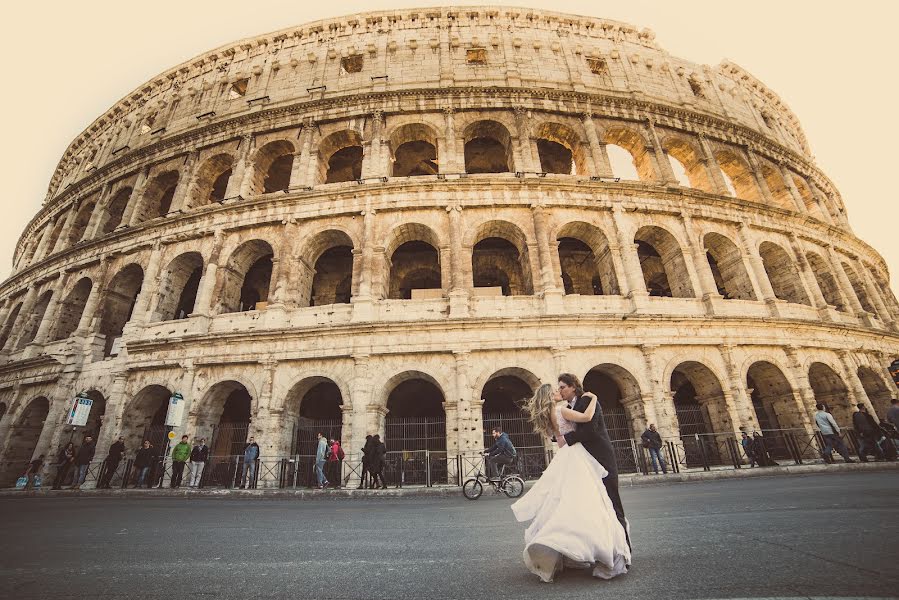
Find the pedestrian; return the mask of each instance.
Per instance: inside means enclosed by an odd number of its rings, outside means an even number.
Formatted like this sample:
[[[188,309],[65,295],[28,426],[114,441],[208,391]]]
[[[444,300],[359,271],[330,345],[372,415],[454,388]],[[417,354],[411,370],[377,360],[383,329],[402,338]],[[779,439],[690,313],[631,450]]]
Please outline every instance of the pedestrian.
[[[96,445],[93,440],[92,436],[86,435],[81,446],[76,453],[75,462],[76,471],[75,472],[75,478],[71,489],[80,489],[86,478],[89,466],[94,457],[96,449]]]
[[[255,488],[255,478],[257,461],[260,457],[260,450],[258,445],[255,441],[254,437],[250,436],[247,444],[244,449],[243,454],[244,461],[243,465],[240,489],[245,489],[246,487]],[[248,477],[250,482],[247,483]]]
[[[385,465],[387,451],[386,446],[380,439],[379,435],[375,434],[372,439],[372,446],[373,456],[371,460],[370,466],[372,481],[371,486],[376,489],[379,487],[378,483],[380,480],[381,488],[386,489],[387,485],[383,475],[383,469]]]
[[[778,466],[778,464],[769,456],[764,438],[758,430],[753,433],[752,448],[757,463],[760,467],[765,466]]]
[[[329,442],[329,451],[327,460],[328,466],[328,479],[336,481],[336,487],[340,488],[341,478],[341,462],[344,457],[344,453],[340,445],[339,440],[331,439]]]
[[[658,474],[660,463],[663,474],[667,474],[667,466],[663,456],[663,441],[654,424],[650,424],[641,436],[643,446],[649,450],[652,466],[655,474]]]
[[[893,398],[891,401],[891,406],[888,410],[886,414],[886,421],[890,423],[899,431],[899,399]]]
[[[867,407],[863,404],[857,404],[857,412],[853,413],[853,426],[858,437],[858,457],[861,462],[868,462],[867,454],[874,454],[876,460],[883,460],[883,454],[878,444],[881,433],[879,426],[872,416],[867,411]]]
[[[143,486],[146,481],[148,489],[151,482],[146,478],[155,459],[154,450],[149,440],[144,440],[141,448],[137,451],[134,464],[137,475],[137,481],[134,487],[137,488]]]
[[[741,434],[741,445],[746,456],[750,463],[750,468],[755,467],[756,463],[755,455],[752,448],[754,442],[744,430]]]
[[[24,474],[27,479],[27,482],[24,489],[33,489],[35,486],[36,480],[41,475],[39,475],[44,463],[45,454],[41,454],[30,462],[28,467]]]
[[[199,443],[195,445],[191,451],[190,458],[191,466],[190,487],[195,488],[199,487],[204,469],[209,457],[209,448],[207,447],[205,438],[200,438]]]
[[[361,451],[362,453],[362,472],[358,489],[362,489],[370,485],[370,462],[374,454],[373,447],[373,435],[366,435],[366,441]]]
[[[110,445],[107,457],[104,462],[104,467],[103,474],[98,485],[98,489],[110,489],[110,482],[116,471],[120,462],[124,457],[126,450],[123,436],[119,436],[116,442]]]
[[[499,480],[503,467],[514,465],[517,455],[517,451],[511,441],[507,433],[503,432],[501,427],[497,426],[492,428],[492,436],[495,441],[491,447],[485,450],[488,474]]]
[[[881,449],[886,460],[897,460],[897,449],[896,445],[897,433],[897,428],[885,420],[881,420],[878,425],[883,437],[880,441]]]
[[[59,453],[57,461],[57,472],[52,489],[59,490],[64,483],[67,475],[74,464],[76,450],[71,440]]]
[[[171,452],[172,464],[172,475],[170,485],[171,488],[179,488],[182,481],[185,465],[191,454],[192,449],[188,442],[189,436],[183,435],[180,442],[175,446]]]
[[[329,483],[326,478],[324,471],[324,467],[327,459],[328,451],[328,442],[320,431],[317,435],[318,442],[315,461],[315,470],[317,485],[318,489],[324,489]]]
[[[826,411],[824,403],[816,403],[817,410],[814,416],[815,422],[824,440],[824,447],[822,451],[825,463],[834,463],[832,453],[835,447],[837,450],[847,463],[851,463],[856,462],[850,458],[848,450],[840,437],[840,428],[830,413]]]

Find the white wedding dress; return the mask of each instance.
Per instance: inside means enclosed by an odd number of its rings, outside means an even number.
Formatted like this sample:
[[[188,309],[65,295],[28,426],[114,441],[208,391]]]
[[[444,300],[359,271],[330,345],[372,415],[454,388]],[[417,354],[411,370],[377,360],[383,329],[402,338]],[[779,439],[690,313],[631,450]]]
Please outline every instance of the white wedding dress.
[[[529,570],[546,582],[551,582],[555,574],[562,570],[564,566],[593,569],[593,576],[608,579],[626,572],[631,559],[624,529],[618,520],[602,480],[608,473],[587,451],[581,443],[560,448],[542,475],[525,496],[511,506],[518,522],[532,521],[525,531],[524,561]],[[557,421],[562,435],[575,429],[575,425],[561,417],[561,404],[556,410]]]

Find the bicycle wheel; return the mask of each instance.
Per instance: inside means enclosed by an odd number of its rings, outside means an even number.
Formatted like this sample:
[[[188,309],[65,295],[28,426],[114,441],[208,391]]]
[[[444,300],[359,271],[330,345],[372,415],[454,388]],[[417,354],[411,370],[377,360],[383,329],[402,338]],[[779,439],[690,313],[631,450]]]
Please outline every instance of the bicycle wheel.
[[[476,479],[468,479],[463,486],[463,495],[470,500],[476,500],[483,494],[483,485]]]
[[[502,484],[502,491],[510,498],[517,498],[524,492],[524,483],[523,479],[517,476],[510,476],[505,479]]]

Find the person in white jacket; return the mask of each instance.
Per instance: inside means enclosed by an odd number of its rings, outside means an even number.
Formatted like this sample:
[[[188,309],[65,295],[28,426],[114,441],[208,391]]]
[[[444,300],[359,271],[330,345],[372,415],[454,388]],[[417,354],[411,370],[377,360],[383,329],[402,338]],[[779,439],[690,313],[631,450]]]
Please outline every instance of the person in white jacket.
[[[825,445],[823,450],[824,458],[826,463],[832,463],[833,459],[832,452],[835,447],[837,450],[847,463],[856,462],[850,458],[848,450],[844,443],[840,437],[840,428],[830,413],[826,411],[823,403],[816,404],[817,411],[814,416],[815,422],[824,440]]]

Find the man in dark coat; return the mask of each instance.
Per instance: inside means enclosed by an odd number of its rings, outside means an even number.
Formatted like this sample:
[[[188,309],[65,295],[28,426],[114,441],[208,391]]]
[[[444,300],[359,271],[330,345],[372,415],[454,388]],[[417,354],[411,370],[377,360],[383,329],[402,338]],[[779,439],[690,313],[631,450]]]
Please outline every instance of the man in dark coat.
[[[586,423],[578,423],[575,430],[564,435],[567,445],[579,443],[606,469],[608,475],[602,480],[615,510],[616,516],[624,528],[630,547],[629,532],[629,527],[626,520],[618,488],[618,469],[614,450],[602,414],[601,405],[598,403],[592,420]],[[590,400],[584,397],[584,391],[580,381],[575,375],[568,373],[562,373],[558,379],[560,394],[573,410],[585,412]]]
[[[362,470],[360,483],[357,489],[361,489],[365,488],[367,483],[369,483],[368,479],[370,476],[370,465],[371,459],[374,453],[372,444],[373,436],[368,434],[366,437],[366,441],[362,449]]]
[[[110,482],[116,471],[120,462],[125,455],[126,449],[123,436],[119,436],[119,439],[110,446],[109,451],[104,463],[104,471],[97,488],[106,489],[110,489]]]
[[[80,489],[81,484],[85,481],[89,466],[94,457],[96,449],[96,445],[91,435],[85,437],[81,446],[78,450],[75,457],[75,479],[71,489]]]
[[[378,489],[380,480],[380,486],[385,489],[387,488],[382,472],[387,453],[386,446],[380,439],[379,435],[375,434],[372,439],[372,455],[369,466],[372,480],[371,486]]]
[[[857,404],[858,411],[853,414],[853,428],[855,429],[859,442],[858,456],[861,462],[868,462],[867,454],[872,453],[877,460],[883,460],[884,456],[877,442],[882,435],[879,426],[872,416],[867,411],[865,404]]]

